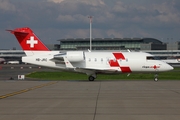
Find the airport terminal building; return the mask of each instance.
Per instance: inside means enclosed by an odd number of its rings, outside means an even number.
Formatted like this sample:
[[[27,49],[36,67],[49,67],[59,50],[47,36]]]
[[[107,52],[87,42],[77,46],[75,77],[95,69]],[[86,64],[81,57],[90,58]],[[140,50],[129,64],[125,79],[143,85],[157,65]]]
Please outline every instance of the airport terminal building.
[[[152,38],[96,38],[92,39],[92,50],[128,50],[126,49],[133,50],[166,50],[167,46],[167,44],[165,44],[159,40]],[[90,42],[89,38],[84,38],[86,39],[80,38],[76,38],[78,39],[63,39],[57,40],[61,42],[60,43],[59,50],[85,50],[89,49],[90,43]],[[56,48],[58,48],[57,46]]]
[[[1,58],[0,63],[3,62],[9,63],[7,62],[10,61],[18,61],[20,64],[22,62],[21,58],[24,56],[26,56],[24,52],[21,50],[0,50],[0,58]],[[5,59],[5,61],[1,61],[1,60]]]
[[[180,42],[168,43],[164,43],[161,41],[157,39],[153,38],[96,38],[92,39],[92,50],[97,51],[97,50],[106,51],[125,51],[129,50],[136,51],[141,51],[149,53],[154,55],[160,58],[160,59],[175,58],[180,58]],[[57,50],[82,50],[87,51],[89,48],[90,50],[90,39],[88,38],[82,39],[84,38],[80,38],[72,39],[74,38],[70,38],[68,39],[63,39],[57,40],[61,43],[59,45],[55,45],[54,48]]]

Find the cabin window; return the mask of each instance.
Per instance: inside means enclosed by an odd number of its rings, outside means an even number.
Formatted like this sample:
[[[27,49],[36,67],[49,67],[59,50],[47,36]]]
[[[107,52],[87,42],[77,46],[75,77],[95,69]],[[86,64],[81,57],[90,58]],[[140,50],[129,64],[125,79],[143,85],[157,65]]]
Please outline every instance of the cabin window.
[[[116,62],[116,59],[114,57],[113,62]]]
[[[122,58],[120,58],[119,60],[121,63],[122,59]]]
[[[103,58],[101,58],[101,62],[103,62]]]
[[[95,58],[95,63],[97,60],[97,58]]]
[[[91,60],[91,58],[89,58],[89,63]]]

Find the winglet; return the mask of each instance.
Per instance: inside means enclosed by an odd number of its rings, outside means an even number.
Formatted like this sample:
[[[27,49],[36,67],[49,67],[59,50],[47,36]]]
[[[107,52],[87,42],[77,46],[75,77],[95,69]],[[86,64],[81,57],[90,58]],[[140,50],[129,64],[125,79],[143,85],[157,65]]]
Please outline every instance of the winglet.
[[[64,57],[64,61],[67,68],[75,68],[73,66],[66,57]]]

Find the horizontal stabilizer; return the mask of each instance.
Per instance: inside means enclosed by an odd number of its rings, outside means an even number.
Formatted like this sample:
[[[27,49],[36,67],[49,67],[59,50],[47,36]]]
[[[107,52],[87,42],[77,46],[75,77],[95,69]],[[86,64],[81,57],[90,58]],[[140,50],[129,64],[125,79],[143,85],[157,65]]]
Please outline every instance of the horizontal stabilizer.
[[[24,34],[22,33],[27,34],[28,34],[28,32],[22,31],[10,30],[5,30],[8,31],[13,34],[18,33]]]

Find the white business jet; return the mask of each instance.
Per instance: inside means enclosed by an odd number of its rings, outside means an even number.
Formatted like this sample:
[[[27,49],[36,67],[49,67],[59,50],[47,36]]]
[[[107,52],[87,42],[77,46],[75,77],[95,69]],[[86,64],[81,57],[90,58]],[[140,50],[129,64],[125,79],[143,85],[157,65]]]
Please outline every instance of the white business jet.
[[[158,60],[156,60],[154,56],[150,54],[141,52],[108,52],[74,51],[69,51],[65,52],[57,51],[50,51],[34,33],[31,29],[27,27],[22,27],[24,28],[17,28],[13,30],[7,30],[9,31],[13,34],[14,34],[25,53],[27,55],[24,57],[22,57],[22,62],[23,62],[36,65],[43,66],[55,69],[60,69],[62,70],[78,72],[87,74],[89,77],[89,81],[94,81],[97,76],[97,74],[101,74],[105,73],[114,74],[129,73],[127,74],[134,73],[155,73],[154,81],[158,81],[157,73],[167,71],[173,70],[173,67],[166,63],[162,61]]]

